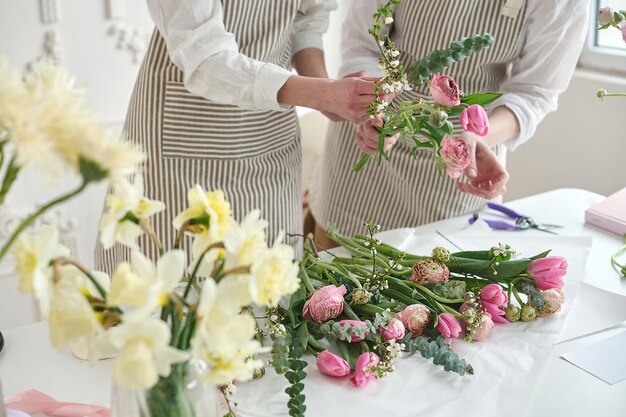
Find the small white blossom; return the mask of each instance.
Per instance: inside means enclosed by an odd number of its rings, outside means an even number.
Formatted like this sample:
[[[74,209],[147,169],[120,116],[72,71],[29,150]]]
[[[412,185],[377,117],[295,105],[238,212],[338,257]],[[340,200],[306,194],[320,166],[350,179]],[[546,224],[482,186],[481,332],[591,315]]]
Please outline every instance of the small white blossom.
[[[389,16],[385,18],[384,22],[388,25],[394,22],[394,21],[393,17]]]
[[[390,66],[394,68],[398,67],[400,63],[399,60],[394,60],[390,62]]]

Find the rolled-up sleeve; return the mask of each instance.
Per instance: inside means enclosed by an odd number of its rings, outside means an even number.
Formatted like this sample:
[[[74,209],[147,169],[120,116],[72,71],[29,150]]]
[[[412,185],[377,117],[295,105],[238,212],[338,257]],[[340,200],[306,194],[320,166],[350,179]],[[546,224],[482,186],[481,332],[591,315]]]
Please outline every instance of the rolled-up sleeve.
[[[293,23],[292,38],[292,55],[306,48],[315,48],[323,50],[323,45],[322,38],[328,29],[330,13],[337,8],[337,4],[335,0],[303,0],[298,10],[298,13]]]
[[[279,110],[285,108],[277,102],[277,93],[291,75],[290,71],[276,65],[255,60],[241,53],[234,36],[224,28],[222,3],[218,0],[189,0],[185,1],[163,0],[147,0],[149,12],[162,37],[164,38],[169,56],[173,63],[183,71],[185,88],[196,95],[218,103],[231,104],[250,109],[270,109]]]
[[[343,23],[341,44],[342,56],[342,64],[338,74],[342,77],[354,72],[363,71],[367,72],[370,77],[382,76],[383,74],[378,65],[378,62],[381,54],[374,38],[369,33],[369,29],[374,25],[373,15],[376,11],[385,1],[383,0],[349,0],[347,14]]]
[[[513,112],[518,120],[520,128],[519,135],[504,142],[508,149],[513,150],[533,136],[538,125],[548,113],[556,110],[558,97],[568,86],[576,66],[586,36],[590,13],[590,0],[559,1],[555,0],[528,0],[524,28],[524,41],[521,54],[513,64],[510,78],[501,85],[502,97],[492,104],[492,108],[499,106],[506,106]]]

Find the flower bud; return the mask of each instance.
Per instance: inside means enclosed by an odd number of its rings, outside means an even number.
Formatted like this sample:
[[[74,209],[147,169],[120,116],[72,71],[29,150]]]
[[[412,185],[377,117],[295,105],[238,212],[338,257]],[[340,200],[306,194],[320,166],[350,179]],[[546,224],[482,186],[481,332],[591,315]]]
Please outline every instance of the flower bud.
[[[535,320],[537,315],[535,308],[529,304],[525,304],[521,309],[521,320],[526,322]]]
[[[444,126],[448,119],[448,115],[445,111],[437,110],[429,115],[429,119],[428,120],[430,124],[436,127],[440,127]]]
[[[598,16],[598,22],[600,26],[603,26],[612,24],[614,19],[614,14],[613,10],[609,7],[604,7],[599,9]]]
[[[435,247],[432,252],[432,256],[435,261],[439,262],[444,263],[448,262],[451,258],[451,254],[449,250],[445,248],[441,247]]]
[[[405,329],[412,333],[413,336],[419,336],[427,327],[431,320],[431,314],[429,309],[425,306],[421,304],[414,304],[408,306],[395,317],[399,318],[403,322]]]
[[[544,301],[542,308],[537,312],[538,317],[542,317],[554,314],[560,311],[562,305],[565,301],[565,296],[562,290],[556,289],[551,289],[547,290],[541,291],[541,295]]]
[[[371,300],[372,294],[368,291],[362,288],[356,288],[352,293],[352,304],[357,305],[361,305],[365,304]]]
[[[608,93],[605,89],[599,89],[597,92],[597,97],[602,100],[605,98]]]
[[[344,300],[343,297],[347,291],[344,285],[337,287],[333,285],[328,285],[316,290],[310,298],[305,302],[302,313],[304,319],[309,318],[318,324],[337,317],[342,313]]]
[[[411,279],[412,281],[418,284],[424,285],[439,282],[444,282],[448,280],[449,276],[449,268],[444,264],[431,259],[428,259],[414,263]]]
[[[511,322],[515,322],[520,320],[521,314],[521,309],[513,304],[508,304],[504,309],[505,316],[508,321]]]
[[[472,292],[470,291],[466,291],[464,295],[464,302],[468,304],[475,302],[475,294]]]

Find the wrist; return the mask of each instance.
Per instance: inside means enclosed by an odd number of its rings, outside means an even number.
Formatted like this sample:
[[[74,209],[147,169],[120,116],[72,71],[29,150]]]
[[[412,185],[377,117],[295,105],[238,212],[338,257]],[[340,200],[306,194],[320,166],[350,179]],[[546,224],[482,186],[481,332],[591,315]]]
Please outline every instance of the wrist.
[[[318,78],[306,77],[293,75],[289,77],[283,86],[278,92],[277,97],[279,103],[289,105],[301,106],[310,108],[321,111],[329,110],[328,92],[331,87],[333,80]]]

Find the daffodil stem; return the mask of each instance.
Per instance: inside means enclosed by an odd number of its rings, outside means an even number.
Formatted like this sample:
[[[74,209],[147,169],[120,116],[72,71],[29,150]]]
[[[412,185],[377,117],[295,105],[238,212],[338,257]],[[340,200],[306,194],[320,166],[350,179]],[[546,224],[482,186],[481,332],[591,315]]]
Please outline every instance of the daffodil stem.
[[[106,292],[102,286],[98,282],[88,269],[82,265],[78,262],[70,258],[62,257],[60,258],[56,258],[53,262],[54,265],[71,265],[77,268],[80,272],[84,274],[94,286],[104,301],[106,299]]]
[[[218,242],[210,245],[204,250],[198,259],[190,277],[184,292],[182,299],[186,300],[193,282],[195,281],[197,273],[202,262],[204,258],[209,251],[213,249],[218,249],[224,247],[222,242]]]
[[[154,242],[158,249],[161,256],[164,254],[164,249],[159,239],[151,225],[149,221],[144,218],[140,218],[138,224],[141,228],[152,241]]]
[[[20,171],[21,167],[15,163],[15,156],[10,161],[6,169],[4,178],[2,182],[0,189],[0,205],[3,204],[6,197],[12,186],[17,178]],[[3,159],[2,164],[5,163]],[[3,151],[2,153],[3,157],[4,155]],[[0,163],[0,169],[2,166]]]
[[[15,230],[0,251],[0,261],[2,260],[18,236],[41,215],[54,206],[69,200],[82,192],[90,182],[83,182],[77,189],[61,196],[40,207],[40,208],[23,220]]]

